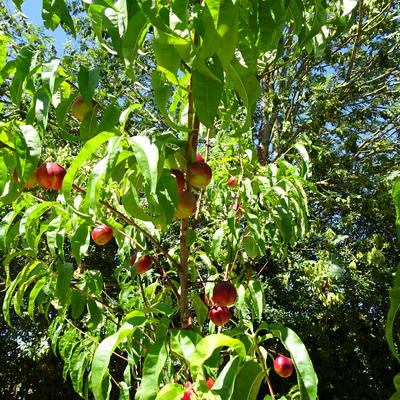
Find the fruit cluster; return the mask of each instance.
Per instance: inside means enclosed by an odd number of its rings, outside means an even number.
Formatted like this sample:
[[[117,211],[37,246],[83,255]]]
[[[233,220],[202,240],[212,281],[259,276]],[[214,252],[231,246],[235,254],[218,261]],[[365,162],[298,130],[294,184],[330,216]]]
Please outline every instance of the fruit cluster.
[[[220,282],[215,285],[211,299],[210,301],[205,294],[205,303],[211,307],[208,313],[208,317],[214,324],[218,326],[222,326],[230,320],[230,312],[228,307],[234,304],[236,300],[237,294],[236,288],[232,283],[224,281],[225,282]]]
[[[210,183],[212,176],[212,170],[199,153],[195,156],[197,161],[193,162],[188,165],[186,174],[187,182],[186,181],[184,172],[182,170],[170,169],[170,173],[176,177],[179,197],[177,210],[175,211],[174,216],[181,219],[190,217],[195,212],[196,206],[196,197],[189,191],[185,190],[187,183],[194,188],[201,189],[206,187]]]

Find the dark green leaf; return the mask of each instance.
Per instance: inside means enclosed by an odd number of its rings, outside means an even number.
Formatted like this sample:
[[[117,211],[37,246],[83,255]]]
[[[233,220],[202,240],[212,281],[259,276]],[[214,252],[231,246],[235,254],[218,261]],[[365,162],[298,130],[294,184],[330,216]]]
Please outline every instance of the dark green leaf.
[[[100,68],[94,68],[90,70],[83,66],[81,66],[78,76],[79,90],[87,105],[90,107],[94,92],[98,84],[100,76]]]
[[[259,392],[260,386],[262,382],[265,378],[265,374],[260,365],[256,361],[250,360],[244,363],[237,377],[233,394],[232,400],[256,400]]]

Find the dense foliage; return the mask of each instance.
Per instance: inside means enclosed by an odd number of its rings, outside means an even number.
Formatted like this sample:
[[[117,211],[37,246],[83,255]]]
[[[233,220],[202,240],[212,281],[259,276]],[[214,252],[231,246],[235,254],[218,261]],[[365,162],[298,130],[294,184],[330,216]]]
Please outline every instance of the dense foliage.
[[[382,334],[392,276],[398,257],[390,189],[398,173],[398,34],[396,30],[397,4],[376,1],[310,2],[228,1],[118,2],[95,2],[43,2],[43,17],[47,27],[55,28],[59,23],[79,40],[66,49],[64,58],[49,54],[47,39],[10,15],[3,15],[8,27],[2,36],[1,181],[2,218],[0,236],[6,290],[3,305],[4,320],[22,330],[36,332],[26,319],[40,320],[40,330],[49,323],[48,336],[53,351],[63,360],[63,373],[81,396],[151,399],[180,399],[188,388],[181,385],[188,381],[195,383],[193,397],[212,399],[245,398],[317,398],[317,381],[313,365],[319,377],[318,397],[347,399],[388,397],[393,391],[391,381],[396,371]],[[190,188],[197,195],[197,208],[193,218],[174,219],[179,194],[177,182],[169,168],[186,170],[199,151],[213,170],[212,182],[204,189]],[[213,284],[221,279],[233,282],[239,293],[228,324],[218,329],[208,320],[204,292],[211,298]],[[60,192],[21,186],[44,161],[58,162],[68,169]],[[269,371],[277,351],[292,357],[298,377],[284,381]],[[112,227],[115,239],[101,249],[89,240],[92,229],[104,223]],[[138,262],[130,264],[132,252],[139,250],[152,257],[153,269],[137,275]],[[92,107],[81,123],[71,117],[71,106],[79,95]],[[204,383],[209,375],[216,380],[212,390]],[[237,186],[226,184],[231,175],[237,177]],[[313,360],[312,364],[302,343],[294,331],[302,338]],[[13,169],[23,180],[13,182]],[[13,312],[26,320],[20,325]]]

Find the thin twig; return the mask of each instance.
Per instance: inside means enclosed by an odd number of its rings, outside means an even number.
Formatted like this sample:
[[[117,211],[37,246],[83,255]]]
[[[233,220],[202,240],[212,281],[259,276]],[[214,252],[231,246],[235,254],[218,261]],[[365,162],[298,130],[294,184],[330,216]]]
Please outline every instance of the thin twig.
[[[149,233],[144,229],[137,224],[131,219],[119,211],[108,203],[100,200],[100,204],[101,204],[117,215],[126,222],[131,225],[138,230],[151,241],[160,252],[165,255],[170,262],[179,270],[181,266],[176,261],[160,243]],[[72,187],[76,190],[86,195],[86,191],[75,184],[72,184]]]
[[[356,55],[359,45],[362,32],[362,28],[363,18],[364,13],[363,0],[359,0],[359,18],[357,32],[352,52],[349,63],[348,71],[345,78],[345,82],[348,82],[350,79]]]

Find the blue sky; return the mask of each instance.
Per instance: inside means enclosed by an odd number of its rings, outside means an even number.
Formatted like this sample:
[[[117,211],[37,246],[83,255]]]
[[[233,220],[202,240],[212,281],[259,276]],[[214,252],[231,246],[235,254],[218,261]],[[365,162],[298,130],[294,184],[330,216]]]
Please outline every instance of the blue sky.
[[[22,10],[24,14],[28,17],[29,22],[35,25],[43,26],[41,14],[42,8],[42,2],[39,0],[25,0],[22,6]],[[58,27],[55,31],[44,29],[47,35],[55,38],[55,45],[58,55],[62,55],[63,51],[64,43],[66,39],[66,35],[62,28]],[[11,12],[15,12],[15,6],[11,0],[5,0],[5,5]]]

